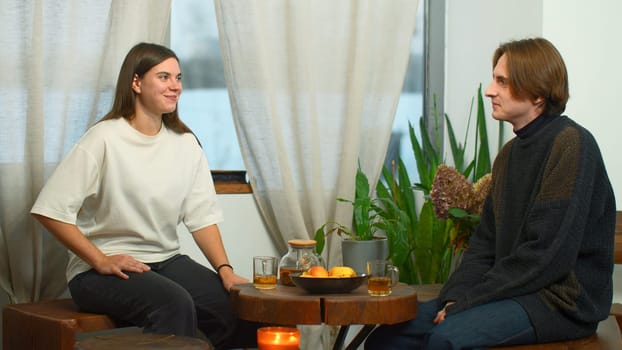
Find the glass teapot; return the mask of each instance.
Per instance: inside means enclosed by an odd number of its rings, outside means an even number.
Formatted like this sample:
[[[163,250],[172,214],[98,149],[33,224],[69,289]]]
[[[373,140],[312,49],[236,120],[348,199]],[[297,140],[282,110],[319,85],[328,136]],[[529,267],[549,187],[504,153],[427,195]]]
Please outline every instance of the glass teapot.
[[[316,244],[315,240],[294,239],[287,242],[289,246],[288,251],[281,259],[279,265],[279,273],[281,285],[295,286],[288,274],[302,272],[308,270],[310,267],[320,265],[325,267],[323,260],[315,251]]]

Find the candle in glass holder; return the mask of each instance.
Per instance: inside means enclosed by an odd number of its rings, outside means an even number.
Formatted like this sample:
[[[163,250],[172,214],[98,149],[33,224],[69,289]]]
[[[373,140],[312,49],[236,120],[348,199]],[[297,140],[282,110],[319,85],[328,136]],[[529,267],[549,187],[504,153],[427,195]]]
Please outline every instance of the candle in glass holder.
[[[257,341],[259,350],[298,350],[300,343],[300,333],[298,329],[286,327],[265,327],[257,329]]]

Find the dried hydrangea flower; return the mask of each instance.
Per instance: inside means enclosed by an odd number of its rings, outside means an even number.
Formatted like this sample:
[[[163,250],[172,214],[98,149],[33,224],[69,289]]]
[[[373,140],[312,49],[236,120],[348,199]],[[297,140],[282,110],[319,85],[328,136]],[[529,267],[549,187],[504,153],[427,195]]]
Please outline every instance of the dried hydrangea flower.
[[[454,168],[441,164],[438,168],[434,179],[430,193],[430,197],[434,206],[436,217],[443,219],[448,219],[448,212],[449,208],[461,208],[466,210],[471,207],[471,203],[473,202],[474,194],[473,186],[465,177]]]
[[[492,183],[492,174],[488,173],[482,177],[474,184],[473,188],[474,194],[473,201],[468,211],[472,213],[481,214],[485,200],[490,190]]]

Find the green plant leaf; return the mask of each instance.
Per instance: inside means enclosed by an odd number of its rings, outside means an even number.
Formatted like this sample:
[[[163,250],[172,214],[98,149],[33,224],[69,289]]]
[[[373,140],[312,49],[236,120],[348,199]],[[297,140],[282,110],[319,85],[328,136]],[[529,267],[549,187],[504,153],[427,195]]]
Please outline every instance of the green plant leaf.
[[[463,218],[468,216],[469,214],[467,211],[461,208],[449,208],[449,210],[448,211],[451,216],[457,218]]]
[[[327,223],[326,223],[316,230],[314,237],[314,239],[316,242],[316,250],[317,254],[321,255],[323,251],[325,244],[325,231],[324,233],[325,227],[329,224]]]
[[[424,119],[421,119],[420,122],[421,135],[422,143],[424,151],[424,155],[426,159],[426,163],[427,173],[426,178],[427,182],[424,184],[428,187],[431,187],[432,182],[438,166],[441,162],[441,157],[440,153],[434,146],[426,130],[425,126]],[[437,124],[436,120],[434,124]]]
[[[360,198],[365,199],[370,198],[370,188],[368,178],[359,166],[356,173],[355,182],[355,197],[356,199]]]
[[[431,183],[432,179],[429,179],[429,173],[427,161],[422,148],[413,128],[412,124],[409,123],[409,132],[411,143],[412,148],[416,163],[420,181],[416,186],[425,190],[427,190],[423,188],[424,184],[428,184]],[[428,193],[430,188],[427,188]]]
[[[491,164],[489,148],[484,104],[483,100],[481,84],[480,83],[478,90],[477,126],[477,130],[476,135],[479,134],[479,151],[476,150],[477,157],[473,182],[477,181],[480,178],[487,174],[491,171]]]
[[[464,146],[457,142],[453,128],[449,117],[445,114],[445,120],[446,122],[452,155],[454,162],[454,166],[459,172],[464,173],[465,168],[464,161],[464,157],[466,145],[466,142]]]

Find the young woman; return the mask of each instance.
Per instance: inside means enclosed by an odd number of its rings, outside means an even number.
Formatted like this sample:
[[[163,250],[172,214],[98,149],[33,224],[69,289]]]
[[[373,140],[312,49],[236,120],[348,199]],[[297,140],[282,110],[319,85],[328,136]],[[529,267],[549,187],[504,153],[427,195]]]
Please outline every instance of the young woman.
[[[415,320],[392,326],[381,326],[367,339],[365,349],[466,349],[568,340],[587,336],[594,333],[599,322],[608,316],[612,297],[613,250],[616,207],[613,192],[597,143],[588,131],[562,114],[569,96],[566,67],[560,54],[550,42],[541,37],[508,42],[499,46],[493,56],[493,79],[486,92],[492,103],[492,117],[512,124],[516,137],[505,145],[496,158],[493,167],[493,185],[485,204],[480,223],[470,242],[460,265],[443,287],[439,298],[419,306]]]
[[[128,322],[151,332],[197,337],[197,328],[218,348],[223,347],[236,329],[237,320],[229,304],[228,289],[235,284],[249,282],[244,278],[235,274],[228,260],[217,225],[222,219],[207,161],[197,140],[189,128],[179,119],[177,106],[182,90],[181,73],[177,56],[170,49],[156,44],[140,43],[129,51],[120,69],[112,110],[95,125],[88,130],[59,165],[42,190],[31,212],[41,223],[69,249],[70,257],[67,269],[67,278],[72,297],[82,310],[110,315],[113,319]],[[181,254],[176,229],[181,222],[185,225],[202,251],[217,273]]]

